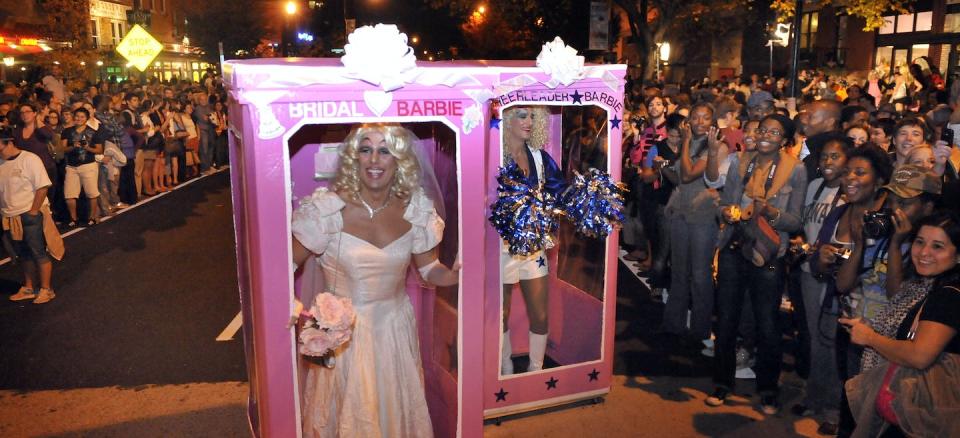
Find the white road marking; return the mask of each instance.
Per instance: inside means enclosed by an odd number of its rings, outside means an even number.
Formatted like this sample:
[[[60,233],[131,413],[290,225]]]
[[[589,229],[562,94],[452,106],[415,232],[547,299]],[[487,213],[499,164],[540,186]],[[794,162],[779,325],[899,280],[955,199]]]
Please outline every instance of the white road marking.
[[[633,275],[641,281],[647,288],[652,290],[649,285],[650,280],[647,275],[641,276],[639,268],[635,264],[636,262],[629,261],[622,258],[629,253],[621,248],[619,251],[619,258]]]
[[[216,341],[232,341],[235,335],[242,325],[242,313],[239,311],[233,319],[220,334],[216,339]]]

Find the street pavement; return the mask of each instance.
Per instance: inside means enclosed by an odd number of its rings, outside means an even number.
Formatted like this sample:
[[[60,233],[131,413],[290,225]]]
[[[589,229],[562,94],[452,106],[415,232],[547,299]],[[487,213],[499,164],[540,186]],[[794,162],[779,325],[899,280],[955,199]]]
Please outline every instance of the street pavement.
[[[246,373],[240,333],[230,341],[215,340],[239,311],[228,172],[222,172],[192,182],[126,210],[97,226],[66,232],[67,253],[63,261],[54,263],[55,300],[43,305],[10,302],[5,297],[15,292],[21,280],[19,270],[8,261],[0,267],[0,385],[0,436],[245,436],[247,429],[245,417]]]
[[[238,437],[249,435],[245,412],[248,389],[240,334],[226,329],[239,311],[228,173],[222,172],[195,181],[127,210],[100,225],[66,233],[67,257],[53,269],[57,298],[46,305],[0,301],[0,437]],[[485,437],[692,437],[696,436],[767,437],[815,436],[816,422],[783,413],[768,418],[757,411],[752,381],[743,381],[730,405],[709,409],[702,401],[712,389],[708,375],[713,361],[656,333],[663,305],[650,297],[648,287],[621,261],[618,282],[616,351],[613,386],[603,403],[571,405],[502,419],[501,423],[484,426]],[[789,355],[783,380],[785,411],[800,396],[802,382],[791,371]],[[14,293],[20,281],[16,268],[0,259],[0,297]]]

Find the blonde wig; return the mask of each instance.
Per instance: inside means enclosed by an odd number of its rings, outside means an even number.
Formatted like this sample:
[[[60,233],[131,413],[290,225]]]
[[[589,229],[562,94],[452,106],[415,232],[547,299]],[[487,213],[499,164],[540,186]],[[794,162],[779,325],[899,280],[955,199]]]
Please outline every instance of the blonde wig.
[[[550,113],[545,106],[525,106],[521,105],[511,107],[503,111],[503,116],[504,130],[508,131],[516,118],[520,110],[528,110],[533,118],[533,125],[528,145],[535,149],[543,149],[547,142],[548,137],[549,117]],[[506,147],[504,147],[504,154],[507,154]]]
[[[347,194],[355,200],[359,200],[360,186],[358,149],[363,139],[368,137],[370,133],[375,132],[382,134],[390,154],[397,159],[397,170],[390,188],[390,196],[408,202],[412,193],[420,186],[420,167],[415,150],[416,137],[412,132],[398,124],[377,124],[364,124],[353,129],[346,138],[339,154],[340,160],[336,176],[333,185],[335,191]]]

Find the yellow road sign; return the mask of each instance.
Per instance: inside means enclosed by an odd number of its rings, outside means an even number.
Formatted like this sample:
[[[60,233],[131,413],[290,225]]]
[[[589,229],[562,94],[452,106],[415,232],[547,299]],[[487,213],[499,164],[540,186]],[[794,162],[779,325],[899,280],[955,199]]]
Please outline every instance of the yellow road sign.
[[[116,51],[141,71],[145,71],[156,56],[160,54],[163,49],[163,45],[139,25],[134,25],[127,34],[116,47]]]

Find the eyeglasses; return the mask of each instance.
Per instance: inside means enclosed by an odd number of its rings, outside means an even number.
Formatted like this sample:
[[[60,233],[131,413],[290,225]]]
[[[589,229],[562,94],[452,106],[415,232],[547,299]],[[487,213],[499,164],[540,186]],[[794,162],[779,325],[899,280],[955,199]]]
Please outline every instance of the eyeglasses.
[[[769,133],[775,136],[780,137],[783,135],[783,131],[778,129],[767,129],[762,127],[757,129],[754,131],[760,135],[764,135],[768,133]]]
[[[33,113],[34,111],[31,109],[25,109],[20,111],[21,114],[29,113]]]

